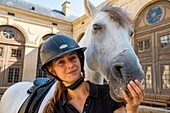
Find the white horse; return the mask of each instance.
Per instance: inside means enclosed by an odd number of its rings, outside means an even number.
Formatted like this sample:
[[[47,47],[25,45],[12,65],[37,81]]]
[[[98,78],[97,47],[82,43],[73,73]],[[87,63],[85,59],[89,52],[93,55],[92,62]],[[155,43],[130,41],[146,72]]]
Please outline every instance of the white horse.
[[[87,78],[96,83],[102,83],[103,81],[100,76],[104,77],[109,83],[110,89],[110,94],[113,99],[117,101],[123,101],[122,90],[124,90],[128,93],[126,86],[130,80],[138,79],[141,83],[144,77],[144,74],[139,63],[139,61],[130,43],[131,25],[130,20],[126,14],[126,13],[119,9],[119,8],[107,6],[100,10],[100,11],[95,8],[88,0],[84,0],[84,3],[87,15],[91,17],[92,20],[88,27],[84,36],[80,42],[80,46],[86,46],[87,48],[85,55],[85,67]],[[21,106],[25,100],[29,95],[26,91],[34,84],[31,82],[20,82],[8,88],[8,89],[4,94],[1,100],[0,107],[0,113],[17,113]],[[50,98],[52,97],[57,83],[55,83],[50,90],[42,102],[38,113],[42,113],[44,107]]]

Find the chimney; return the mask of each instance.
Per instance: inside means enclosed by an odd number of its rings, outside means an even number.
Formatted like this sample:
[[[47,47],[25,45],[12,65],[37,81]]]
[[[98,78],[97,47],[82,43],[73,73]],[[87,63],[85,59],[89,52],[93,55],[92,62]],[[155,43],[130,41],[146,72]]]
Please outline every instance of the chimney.
[[[65,16],[70,16],[70,4],[69,0],[66,0],[62,5],[62,11],[64,12]]]

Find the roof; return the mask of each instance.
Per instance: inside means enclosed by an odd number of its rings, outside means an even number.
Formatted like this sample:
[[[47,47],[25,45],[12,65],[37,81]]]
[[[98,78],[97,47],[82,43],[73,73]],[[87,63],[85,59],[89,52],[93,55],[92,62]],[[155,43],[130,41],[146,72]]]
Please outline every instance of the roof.
[[[77,19],[78,17],[72,15],[68,16],[64,16],[66,15],[61,11],[55,9],[51,9],[40,5],[25,1],[26,0],[0,0],[0,4],[6,5],[9,6],[20,9],[32,12],[46,16],[47,16],[63,20],[71,22]]]

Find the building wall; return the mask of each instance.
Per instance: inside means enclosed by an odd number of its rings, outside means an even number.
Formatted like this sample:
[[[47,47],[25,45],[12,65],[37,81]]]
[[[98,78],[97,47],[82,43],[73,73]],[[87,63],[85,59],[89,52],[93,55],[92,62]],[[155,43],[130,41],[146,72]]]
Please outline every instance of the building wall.
[[[9,69],[11,66],[16,67],[20,67],[20,69],[18,81],[32,81],[35,79],[36,75],[38,58],[38,54],[40,45],[45,40],[41,40],[47,35],[54,34],[65,34],[71,36],[72,36],[72,23],[67,21],[62,20],[37,14],[35,12],[31,12],[25,11],[11,7],[0,4],[0,25],[1,29],[0,34],[0,45],[3,49],[3,54],[0,58],[0,65],[1,69],[0,78],[1,79],[0,84],[2,86],[8,86],[14,83],[7,83],[8,79]],[[17,48],[19,47],[23,49],[22,52],[22,59],[14,58],[10,57],[11,53],[11,47],[14,47],[13,46]],[[12,28],[15,34],[15,36],[13,39],[9,39],[5,38],[3,32],[6,28]],[[23,41],[16,41],[19,36]],[[11,71],[13,72],[13,82],[15,77],[14,76],[15,71]],[[12,58],[13,62],[12,62],[8,59]],[[21,61],[18,66],[18,61]]]

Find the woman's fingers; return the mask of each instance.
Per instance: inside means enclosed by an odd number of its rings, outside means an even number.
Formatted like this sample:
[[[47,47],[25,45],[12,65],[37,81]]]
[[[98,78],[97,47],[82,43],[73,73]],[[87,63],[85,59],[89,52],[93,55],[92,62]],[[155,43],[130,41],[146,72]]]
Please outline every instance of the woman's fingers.
[[[123,92],[123,96],[126,102],[127,102],[131,101],[131,97],[128,96],[124,90]]]
[[[141,83],[137,80],[134,81],[136,82],[130,81],[129,85],[128,83],[128,88],[131,94],[134,99],[134,100],[139,102],[139,100],[142,101],[144,96],[144,89]]]
[[[138,86],[142,93],[142,96],[144,96],[144,89],[143,84],[142,84],[137,80],[135,80],[136,85]]]
[[[139,97],[140,90],[136,85],[134,82],[130,81],[130,82],[127,87],[128,87],[129,90],[134,100],[134,101],[138,101]]]
[[[126,102],[127,102],[126,107],[127,111],[133,111],[137,110],[139,105],[140,105],[143,100],[144,96],[144,89],[141,83],[137,80],[133,81],[135,82],[132,81],[131,80],[127,86],[128,89],[131,94],[131,96],[128,96],[126,92],[124,90],[123,92],[123,96]]]
[[[128,95],[124,92],[123,94],[126,101],[134,101],[134,103],[139,103],[143,100],[144,94],[144,89],[141,83],[137,80],[133,81],[135,82],[132,81],[131,80],[127,86],[128,89],[132,96],[132,98],[128,97]]]

